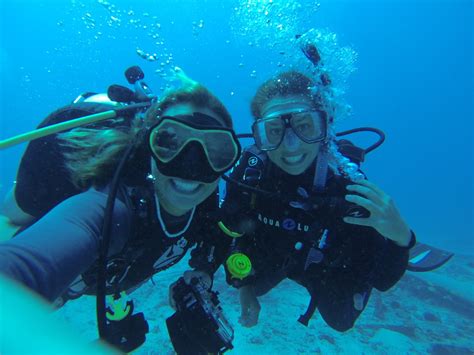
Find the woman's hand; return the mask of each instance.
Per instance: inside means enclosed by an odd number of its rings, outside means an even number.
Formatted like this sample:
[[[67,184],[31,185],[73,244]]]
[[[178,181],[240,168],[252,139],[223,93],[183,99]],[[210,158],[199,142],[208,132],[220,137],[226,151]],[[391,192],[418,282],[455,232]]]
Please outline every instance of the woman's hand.
[[[184,280],[186,284],[190,285],[192,278],[197,278],[202,285],[205,289],[209,289],[210,288],[212,284],[212,280],[210,276],[206,273],[201,271],[191,270],[193,271],[185,271],[183,275]],[[176,306],[173,295],[174,295],[174,287],[176,286],[177,282],[178,281],[175,282],[169,286],[169,295],[168,293],[169,301],[169,305],[175,310],[176,310]]]
[[[358,218],[347,216],[343,219],[346,223],[372,227],[383,236],[391,240],[400,246],[408,246],[411,238],[411,233],[410,229],[401,216],[392,198],[388,195],[376,185],[366,180],[360,180],[353,184],[346,187],[347,190],[355,192],[361,195],[348,194],[344,198],[348,201],[356,204],[367,209],[370,213],[369,218]]]
[[[241,316],[238,322],[245,327],[253,327],[258,323],[258,319],[261,307],[256,296],[254,286],[248,285],[249,286],[244,286],[239,289],[240,294],[241,312]]]

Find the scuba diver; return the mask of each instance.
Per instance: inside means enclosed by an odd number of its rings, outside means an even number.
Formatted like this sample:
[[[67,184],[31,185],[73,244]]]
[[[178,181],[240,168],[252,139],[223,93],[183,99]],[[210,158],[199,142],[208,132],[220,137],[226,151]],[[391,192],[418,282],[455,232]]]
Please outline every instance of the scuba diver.
[[[226,195],[221,207],[221,220],[218,227],[229,237],[229,252],[225,267],[228,283],[240,289],[241,323],[247,327],[256,325],[261,307],[257,298],[267,293],[285,279],[291,279],[306,288],[311,296],[307,311],[297,320],[306,326],[317,308],[328,325],[341,332],[351,329],[366,306],[372,290],[386,291],[398,282],[408,268],[413,271],[429,271],[447,262],[452,254],[416,242],[416,237],[401,215],[392,198],[374,183],[367,180],[360,167],[365,155],[383,142],[383,132],[371,128],[357,129],[335,135],[333,125],[336,116],[330,78],[322,66],[317,48],[312,43],[302,42],[301,49],[316,68],[314,80],[298,71],[283,72],[261,85],[250,104],[253,117],[252,133],[255,143],[246,149],[227,179]],[[336,137],[359,131],[371,131],[379,134],[382,138],[369,149],[361,149],[347,140],[337,140]],[[412,247],[417,253],[410,254]]]
[[[232,119],[224,105],[202,85],[188,78],[181,71],[177,76],[183,82],[180,88],[169,92],[160,99],[122,105],[112,110],[114,119],[107,128],[103,125],[83,127],[55,135],[49,147],[61,148],[52,153],[60,155],[66,169],[58,174],[46,170],[58,184],[69,183],[66,189],[54,191],[50,188],[37,194],[38,198],[51,195],[46,205],[33,199],[24,204],[18,190],[15,194],[20,208],[29,216],[40,218],[11,239],[0,244],[0,272],[5,276],[31,289],[49,301],[62,304],[83,294],[96,294],[98,325],[100,337],[126,353],[144,343],[148,327],[142,313],[133,314],[133,303],[129,300],[122,309],[106,306],[105,295],[111,295],[111,301],[119,300],[124,291],[134,290],[157,273],[170,267],[181,260],[189,249],[207,238],[213,238],[218,227],[215,219],[219,199],[217,190],[219,178],[234,165],[240,154],[240,145],[233,131]],[[142,109],[151,105],[143,116],[135,108]],[[53,164],[36,156],[40,163]],[[38,172],[39,163],[29,168]],[[200,277],[194,277],[193,283],[200,282]],[[7,146],[9,142],[1,141],[1,147]],[[45,188],[49,183],[42,178]],[[29,156],[23,161],[35,159]]]
[[[374,287],[385,292],[403,276],[408,262],[409,250],[416,242],[415,236],[401,216],[392,200],[374,183],[367,181],[356,165],[340,154],[331,134],[333,118],[322,91],[310,78],[296,71],[282,73],[266,82],[258,89],[251,106],[255,119],[252,128],[256,144],[246,149],[230,176],[232,180],[264,190],[266,194],[239,189],[234,183],[228,183],[226,196],[222,207],[224,214],[221,226],[229,235],[237,234],[231,256],[227,262],[241,263],[243,258],[251,268],[245,275],[232,274],[233,269],[228,267],[228,281],[239,288],[242,312],[241,321],[244,326],[252,326],[257,323],[260,306],[256,298],[268,292],[284,279],[288,278],[304,286],[311,296],[310,314],[317,307],[328,325],[341,332],[350,329],[367,304],[371,292]],[[299,320],[308,324],[309,315]]]

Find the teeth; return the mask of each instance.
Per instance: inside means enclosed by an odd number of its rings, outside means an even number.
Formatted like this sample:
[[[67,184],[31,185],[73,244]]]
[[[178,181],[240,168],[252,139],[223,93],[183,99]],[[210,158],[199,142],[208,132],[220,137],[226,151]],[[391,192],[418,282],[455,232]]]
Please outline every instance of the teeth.
[[[193,192],[199,188],[200,184],[201,183],[195,182],[186,181],[182,180],[172,179],[172,181],[176,189],[181,191],[189,193],[189,192]]]
[[[302,154],[295,156],[291,156],[285,157],[282,159],[286,162],[292,164],[300,162],[303,158],[303,154]]]

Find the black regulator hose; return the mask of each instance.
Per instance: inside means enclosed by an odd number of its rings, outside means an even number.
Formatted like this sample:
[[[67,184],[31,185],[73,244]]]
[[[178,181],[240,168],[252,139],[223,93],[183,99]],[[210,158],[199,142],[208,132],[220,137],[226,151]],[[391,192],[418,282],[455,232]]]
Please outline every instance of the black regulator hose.
[[[106,300],[106,281],[107,257],[110,243],[112,226],[113,211],[123,169],[134,149],[134,142],[130,143],[117,168],[114,174],[107,200],[99,248],[98,268],[97,277],[97,288],[96,307],[98,330],[100,338],[106,340],[107,338]]]
[[[385,140],[385,135],[383,131],[379,129],[371,127],[358,127],[360,128],[356,128],[336,133],[336,137],[338,137],[360,132],[371,132],[376,133],[379,137],[379,139],[375,143],[364,149],[365,154],[366,154],[374,150],[380,146]]]

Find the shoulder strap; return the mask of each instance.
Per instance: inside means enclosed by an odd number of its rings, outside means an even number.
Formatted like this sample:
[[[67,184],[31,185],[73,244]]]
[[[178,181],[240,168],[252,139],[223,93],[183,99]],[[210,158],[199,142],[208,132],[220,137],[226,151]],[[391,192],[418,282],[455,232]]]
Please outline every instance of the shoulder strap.
[[[327,146],[323,146],[321,150],[318,154],[316,163],[315,168],[313,183],[313,190],[316,192],[322,192],[325,190],[327,178],[328,170],[328,153],[326,147]]]

